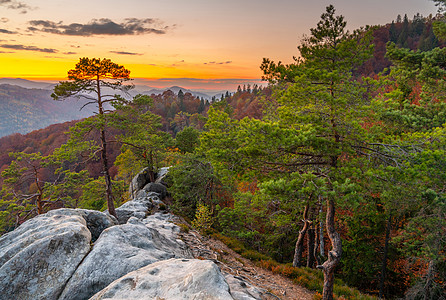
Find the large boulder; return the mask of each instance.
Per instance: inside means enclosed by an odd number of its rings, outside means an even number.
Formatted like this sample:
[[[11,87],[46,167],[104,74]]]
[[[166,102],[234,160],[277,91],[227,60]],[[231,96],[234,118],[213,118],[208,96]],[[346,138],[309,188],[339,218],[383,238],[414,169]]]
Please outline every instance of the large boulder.
[[[214,300],[228,300],[233,299],[230,294],[228,285],[225,280],[218,267],[211,261],[191,259],[172,259],[155,263],[128,274],[113,282],[103,290],[93,296],[90,300],[111,299],[165,299],[174,300],[179,299]]]
[[[150,192],[156,193],[158,194],[162,201],[167,195],[167,187],[160,183],[149,183],[143,187],[143,189],[138,192],[137,191],[136,198],[139,198],[143,196],[147,193],[152,193]]]
[[[159,169],[156,177],[155,183],[159,183],[164,184],[164,180],[168,174],[169,172],[170,167],[164,167]]]
[[[129,194],[133,196],[134,197],[138,191],[142,189],[146,184],[150,182],[150,170],[149,168],[145,168],[139,172],[132,180],[129,187]]]
[[[65,288],[59,299],[87,299],[102,289],[115,280],[133,271],[158,261],[178,257],[192,257],[185,244],[176,239],[176,235],[164,235],[157,230],[160,228],[166,233],[173,232],[165,229],[171,226],[167,221],[163,222],[159,220],[158,223],[152,223],[153,227],[149,228],[142,222],[133,216],[126,224],[112,227],[105,230],[95,244],[92,250],[77,269]]]
[[[107,228],[119,224],[115,217],[111,216],[108,214],[99,211],[83,209],[78,209],[60,208],[62,209],[53,210],[46,213],[46,216],[51,216],[60,215],[71,216],[75,215],[80,216],[86,221],[86,225],[92,236],[91,241],[92,243],[96,241],[99,237],[102,232]]]
[[[91,234],[87,227],[87,223],[84,218],[77,214],[65,214],[61,212],[54,211],[50,214],[40,215],[24,223],[15,230],[0,237],[0,299],[19,299],[23,300],[48,299],[56,299],[79,264],[90,250]]]
[[[132,180],[129,187],[129,193],[133,199],[138,197],[138,193],[143,189],[149,192],[155,192],[160,194],[161,200],[166,196],[167,192],[163,179],[167,176],[170,167],[163,167],[158,170],[158,173],[154,174],[155,178],[155,182],[153,182],[154,186],[153,187],[147,186],[151,183],[150,172],[150,168],[145,168],[138,173]]]

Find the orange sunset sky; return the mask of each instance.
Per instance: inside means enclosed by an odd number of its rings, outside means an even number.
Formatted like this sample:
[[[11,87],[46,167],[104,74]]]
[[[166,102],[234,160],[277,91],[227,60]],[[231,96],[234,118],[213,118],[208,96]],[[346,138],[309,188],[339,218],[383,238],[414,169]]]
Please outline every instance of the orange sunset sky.
[[[80,56],[109,58],[131,70],[132,78],[143,78],[148,85],[159,87],[177,84],[189,88],[222,89],[233,88],[237,83],[254,82],[261,77],[260,65],[264,57],[289,63],[298,53],[296,48],[303,34],[308,34],[310,28],[315,26],[327,5],[334,4],[338,14],[344,15],[351,30],[361,26],[390,23],[398,15],[407,14],[410,20],[418,12],[425,16],[436,13],[434,2],[427,0],[350,0],[322,1],[278,0],[274,1],[258,0],[164,0],[160,1],[142,0],[79,0],[75,1],[57,0],[0,0],[0,77],[16,77],[34,80],[64,80],[68,69],[73,68]]]

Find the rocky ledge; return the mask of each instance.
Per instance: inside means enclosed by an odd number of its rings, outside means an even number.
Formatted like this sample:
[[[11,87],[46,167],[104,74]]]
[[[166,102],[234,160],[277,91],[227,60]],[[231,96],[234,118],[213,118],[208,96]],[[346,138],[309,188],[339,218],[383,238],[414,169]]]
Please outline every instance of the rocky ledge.
[[[152,212],[166,205],[161,201],[165,193],[165,187],[155,184],[142,184],[138,182],[139,191],[134,191],[135,198],[116,209],[119,220],[102,212],[80,209],[58,209],[36,217],[24,223],[15,230],[0,237],[0,299],[42,300],[73,299],[238,299],[263,299],[261,290],[245,282],[240,282],[223,273],[213,261],[194,259],[190,250],[178,237],[180,229],[171,221],[176,217],[164,211]]]

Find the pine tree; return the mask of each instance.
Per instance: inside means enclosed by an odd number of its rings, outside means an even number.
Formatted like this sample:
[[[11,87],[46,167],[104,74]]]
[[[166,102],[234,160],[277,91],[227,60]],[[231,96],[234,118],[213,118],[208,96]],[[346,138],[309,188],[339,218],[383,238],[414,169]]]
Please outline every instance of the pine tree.
[[[107,114],[109,110],[106,105],[121,100],[113,95],[104,94],[104,89],[110,89],[118,91],[126,92],[134,86],[122,84],[129,80],[130,71],[122,66],[112,62],[110,59],[97,59],[81,58],[74,69],[68,71],[68,81],[61,82],[55,86],[53,94],[51,95],[54,100],[64,100],[72,96],[83,99],[87,102],[83,107],[94,104],[97,108],[96,124],[91,126],[98,128],[101,144],[98,149],[101,155],[102,168],[106,184],[106,197],[108,205],[108,210],[111,215],[116,216],[113,200],[112,187],[112,182],[110,176],[107,149],[108,142],[106,134],[108,126],[107,123]],[[84,142],[82,136],[78,136],[81,142]],[[89,130],[81,130],[85,133]]]

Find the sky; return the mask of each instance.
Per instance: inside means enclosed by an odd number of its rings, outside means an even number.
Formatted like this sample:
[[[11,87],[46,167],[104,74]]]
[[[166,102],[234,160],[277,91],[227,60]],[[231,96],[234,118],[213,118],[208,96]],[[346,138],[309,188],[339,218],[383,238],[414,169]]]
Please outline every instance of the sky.
[[[410,19],[417,13],[427,16],[436,13],[436,8],[431,0],[333,0],[329,1],[283,0],[135,0],[0,0],[0,77],[23,78],[33,80],[64,80],[68,70],[73,68],[80,57],[108,58],[117,63],[123,65],[131,71],[131,77],[138,78],[138,82],[157,87],[176,85],[196,89],[234,89],[238,84],[258,82],[262,75],[259,67],[263,58],[290,63],[293,56],[298,56],[297,46],[303,35],[308,34],[310,28],[315,27],[327,5],[334,4],[337,14],[344,15],[349,30],[363,26],[389,23],[399,15],[407,14]]]

